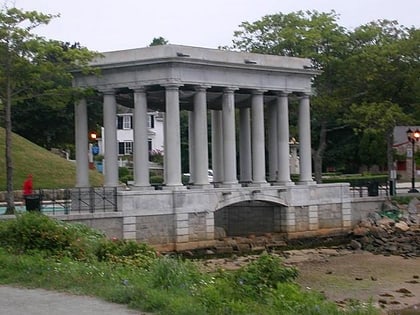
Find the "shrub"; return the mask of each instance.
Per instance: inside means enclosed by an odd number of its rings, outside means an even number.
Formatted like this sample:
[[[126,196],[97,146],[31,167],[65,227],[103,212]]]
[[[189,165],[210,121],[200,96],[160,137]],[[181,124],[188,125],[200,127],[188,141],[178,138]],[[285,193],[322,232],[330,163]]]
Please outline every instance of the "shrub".
[[[185,290],[190,291],[195,289],[196,285],[200,284],[205,275],[199,272],[198,268],[190,261],[183,261],[179,258],[167,257],[162,257],[162,258],[154,262],[149,271],[150,275],[150,284],[152,288],[168,290]]]
[[[39,251],[58,256],[67,256],[78,259],[88,259],[93,257],[95,244],[100,239],[104,238],[103,234],[88,227],[82,224],[68,224],[51,218],[38,212],[29,212],[17,215],[16,220],[4,221],[0,223],[0,246],[5,247],[15,253],[26,253],[34,251]]]
[[[96,251],[96,255],[99,261],[105,261],[139,267],[145,268],[149,267],[153,259],[157,257],[156,251],[148,245],[130,240],[120,240],[116,239],[110,240],[105,240],[105,239],[100,242],[99,243]]]
[[[162,184],[163,182],[163,177],[158,175],[154,175],[156,176],[151,176],[150,178],[150,182],[153,184]]]

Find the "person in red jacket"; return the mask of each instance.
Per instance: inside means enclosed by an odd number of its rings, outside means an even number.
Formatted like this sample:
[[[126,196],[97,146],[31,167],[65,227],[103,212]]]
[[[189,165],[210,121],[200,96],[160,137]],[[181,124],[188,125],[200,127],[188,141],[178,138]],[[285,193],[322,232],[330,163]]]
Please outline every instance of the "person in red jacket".
[[[33,189],[33,181],[32,174],[29,174],[23,184],[23,193],[24,197],[29,196],[27,195],[32,195]]]

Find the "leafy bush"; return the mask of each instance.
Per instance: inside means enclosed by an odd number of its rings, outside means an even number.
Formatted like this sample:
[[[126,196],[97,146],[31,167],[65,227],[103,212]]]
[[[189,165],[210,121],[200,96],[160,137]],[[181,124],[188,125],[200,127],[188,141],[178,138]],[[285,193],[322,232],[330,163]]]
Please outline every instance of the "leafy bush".
[[[123,264],[138,267],[146,268],[151,265],[152,260],[156,258],[157,254],[155,250],[149,246],[145,244],[136,242],[131,240],[118,240],[120,239],[107,240],[103,239],[97,246],[96,255],[99,261],[104,261]]]
[[[125,183],[126,183],[133,180],[133,176],[130,171],[127,167],[119,167],[118,171],[119,177],[119,181]]]
[[[78,259],[88,259],[92,257],[97,241],[104,238],[103,234],[88,227],[82,224],[68,224],[51,218],[38,212],[29,212],[17,215],[16,220],[4,221],[0,222],[0,246],[5,247],[16,253],[25,253],[33,251],[40,251],[59,256],[67,256]]]
[[[355,187],[368,186],[369,184],[370,183],[375,182],[381,185],[387,184],[388,178],[389,180],[388,175],[352,175],[350,176],[340,176],[325,178],[323,179],[323,183],[350,183],[350,186]]]
[[[149,281],[152,288],[168,290],[170,289],[175,290],[194,290],[196,285],[200,284],[200,281],[204,278],[204,274],[201,274],[196,266],[191,261],[182,261],[182,259],[165,256],[154,263],[149,270],[151,276]]]
[[[284,267],[280,258],[276,256],[265,253],[263,253],[258,259],[237,271],[234,277],[238,290],[245,295],[257,299],[265,295],[271,289],[276,288],[278,283],[285,283],[292,282],[298,277],[298,272],[296,268],[292,267]]]

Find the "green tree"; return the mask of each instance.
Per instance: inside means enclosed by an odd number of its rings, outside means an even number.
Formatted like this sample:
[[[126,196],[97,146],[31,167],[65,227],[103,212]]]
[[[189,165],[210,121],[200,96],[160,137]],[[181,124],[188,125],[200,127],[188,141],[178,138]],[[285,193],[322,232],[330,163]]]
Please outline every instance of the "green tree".
[[[76,97],[77,93],[70,87],[61,83],[71,80],[70,70],[76,67],[88,69],[88,63],[96,54],[85,48],[73,49],[67,49],[63,43],[51,40],[36,35],[32,32],[36,27],[47,24],[59,15],[44,14],[34,11],[23,11],[14,7],[3,7],[0,12],[0,102],[3,106],[6,137],[6,148],[5,152],[7,181],[7,213],[12,213],[14,209],[13,179],[12,142],[12,116],[11,112],[12,104],[18,104],[31,99],[37,99],[41,102],[57,106],[61,106],[72,97]]]
[[[353,104],[350,108],[347,120],[353,127],[356,133],[362,134],[361,148],[360,152],[365,156],[364,160],[368,166],[386,162],[388,171],[393,169],[393,133],[394,127],[400,124],[404,124],[410,122],[410,116],[404,113],[399,105],[386,101],[388,102]]]
[[[347,82],[344,93],[351,96],[351,103],[376,102],[389,101],[399,105],[408,113],[414,111],[414,107],[419,104],[419,85],[418,74],[420,70],[420,54],[419,50],[420,40],[419,30],[406,28],[395,21],[380,20],[357,27],[351,35],[349,43],[350,53],[346,59],[347,69],[343,77]]]
[[[352,105],[346,120],[351,123],[356,132],[362,135],[362,139],[382,138],[383,140],[370,143],[371,154],[365,156],[364,163],[369,164],[381,164],[381,157],[377,155],[376,161],[372,161],[373,152],[382,152],[382,148],[386,148],[386,158],[388,171],[393,169],[392,137],[394,127],[400,124],[416,123],[415,116],[416,109],[419,105],[419,85],[418,74],[420,70],[420,52],[418,48],[420,44],[419,30],[413,28],[409,29],[400,25],[395,21],[379,20],[356,28],[350,37],[350,43],[351,52],[346,59],[347,69],[342,78],[348,82],[347,86],[342,86],[344,95],[347,94]],[[360,148],[362,152],[366,152],[366,146]]]
[[[169,41],[164,38],[160,36],[160,37],[157,38],[153,38],[153,39],[149,46],[151,47],[152,46],[166,45],[169,44]]]

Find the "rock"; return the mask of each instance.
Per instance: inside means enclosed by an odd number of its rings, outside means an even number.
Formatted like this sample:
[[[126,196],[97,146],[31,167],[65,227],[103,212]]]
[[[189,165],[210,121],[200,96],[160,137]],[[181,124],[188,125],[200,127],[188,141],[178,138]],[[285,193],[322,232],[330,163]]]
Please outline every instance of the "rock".
[[[364,236],[368,234],[369,230],[367,227],[357,226],[353,229],[353,235],[356,236]]]
[[[355,240],[351,240],[350,244],[349,245],[350,248],[354,250],[360,250],[362,247],[361,243]]]
[[[362,220],[358,225],[359,227],[364,228],[370,229],[372,226],[372,225],[371,221],[367,220]],[[378,221],[380,218],[379,216]],[[375,221],[373,222],[376,222],[376,218]]]
[[[226,237],[226,231],[221,227],[216,226],[215,225],[214,230],[215,239],[222,239]]]
[[[380,226],[389,227],[394,226],[395,222],[395,221],[387,217],[385,217],[381,218],[378,222],[377,220],[377,225]]]
[[[206,250],[205,254],[208,255],[214,255],[215,253],[211,250],[207,249],[209,250]]]
[[[406,294],[411,294],[411,290],[410,292],[409,290],[405,288],[401,288],[397,290],[396,291],[396,292]]]
[[[402,221],[399,222],[395,223],[395,228],[403,232],[405,232],[409,230],[411,228],[407,225],[408,224]]]
[[[411,199],[408,205],[408,213],[412,214],[416,214],[420,213],[420,201],[416,198],[412,198],[414,199]]]

